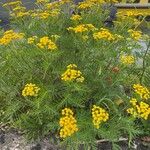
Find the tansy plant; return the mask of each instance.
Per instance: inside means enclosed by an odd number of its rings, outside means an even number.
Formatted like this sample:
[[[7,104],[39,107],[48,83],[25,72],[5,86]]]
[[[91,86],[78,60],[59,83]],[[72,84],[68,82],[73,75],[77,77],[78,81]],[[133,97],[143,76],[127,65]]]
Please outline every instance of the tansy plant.
[[[61,143],[67,145],[67,148],[76,148],[82,143],[87,150],[87,146],[94,147],[96,140],[102,139],[106,139],[115,144],[120,137],[126,137],[130,144],[132,139],[138,134],[148,135],[150,133],[148,127],[148,122],[150,118],[150,76],[149,41],[150,37],[142,32],[137,24],[137,19],[135,24],[136,16],[131,13],[127,15],[121,14],[117,14],[117,19],[114,23],[114,27],[110,28],[105,27],[103,23],[108,16],[109,12],[107,9],[103,9],[103,5],[107,5],[111,1],[87,0],[76,5],[70,0],[65,0],[57,1],[52,3],[48,0],[36,0],[36,9],[32,10],[27,10],[23,5],[21,1],[14,1],[3,4],[11,13],[11,30],[5,31],[1,29],[0,36],[0,52],[1,56],[0,63],[0,82],[1,114],[0,121],[20,130],[30,139],[40,139],[45,136],[50,135]],[[72,8],[75,14],[69,13]],[[141,47],[141,42],[147,46]]]

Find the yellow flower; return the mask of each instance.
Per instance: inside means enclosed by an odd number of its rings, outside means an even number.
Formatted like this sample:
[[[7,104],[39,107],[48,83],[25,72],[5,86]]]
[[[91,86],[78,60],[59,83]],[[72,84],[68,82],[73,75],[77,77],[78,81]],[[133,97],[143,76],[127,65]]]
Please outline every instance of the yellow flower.
[[[60,9],[53,9],[50,13],[51,18],[52,17],[55,17],[59,15],[60,13]]]
[[[142,32],[140,31],[135,31],[131,29],[127,31],[129,32],[131,37],[135,40],[139,40],[142,36]]]
[[[47,45],[49,41],[49,37],[45,36],[45,37],[40,38],[40,44],[41,42],[43,46],[46,46]]]
[[[134,91],[138,94],[139,94],[142,99],[146,99],[146,100],[150,98],[150,90],[149,92],[148,88],[141,86],[143,85],[138,84],[134,84],[133,87]]]
[[[67,28],[68,31],[72,31],[76,33],[81,33],[89,31],[94,31],[98,29],[93,26],[95,25],[89,24],[79,24],[81,25],[77,25],[76,27],[71,27]]]
[[[135,58],[133,56],[129,55],[123,55],[120,57],[120,61],[124,64],[129,65],[134,63],[135,62]]]
[[[15,18],[22,17],[30,15],[31,14],[27,11],[26,10],[25,6],[24,8],[23,5],[21,1],[15,1],[13,2],[9,2],[4,4],[3,6],[8,6],[10,10],[10,16],[15,17]]]
[[[73,134],[78,131],[77,122],[74,116],[72,115],[74,114],[72,110],[70,108],[66,108],[62,110],[62,115],[63,115],[60,119],[59,124],[61,128],[60,131],[60,136],[61,138],[65,138],[72,135]]]
[[[13,11],[23,11],[27,8],[20,6],[18,6],[14,8],[13,7]]]
[[[83,82],[84,81],[84,77],[83,77],[81,72],[78,70],[77,71],[77,66],[75,64],[71,64],[67,66],[67,70],[61,75],[61,79],[65,81],[72,81]]]
[[[35,85],[36,84],[29,83],[28,85],[27,83],[22,91],[22,96],[26,97],[27,96],[37,96],[40,89],[40,88]]]
[[[74,115],[73,111],[69,108],[64,108],[62,111],[62,115],[67,116]]]
[[[20,1],[14,1],[12,2],[5,3],[4,2],[3,7],[10,6],[14,6],[22,4],[22,2]]]
[[[83,18],[79,15],[72,15],[70,19],[74,21],[78,21],[82,19]]]
[[[26,17],[24,16],[29,16],[31,14],[28,12],[23,12],[19,11],[21,12],[14,12],[16,13],[13,12],[9,15],[16,18]]]
[[[57,48],[56,44],[50,40],[49,39],[48,45],[48,49],[51,50],[56,50]]]
[[[60,7],[58,6],[62,6],[61,5],[60,1],[55,1],[51,3],[47,3],[44,5],[47,10],[52,10],[58,8]]]
[[[29,38],[28,39],[28,44],[33,44],[37,38],[37,36],[33,36]]]
[[[47,19],[50,15],[50,13],[45,11],[46,12],[42,12],[38,14],[39,18],[43,19]]]
[[[79,9],[87,9],[92,7],[93,5],[93,3],[85,1],[86,2],[80,2],[78,6]]]
[[[109,115],[106,111],[106,110],[98,106],[94,105],[93,104],[92,113],[93,123],[96,128],[99,129],[100,125],[102,122],[106,122],[109,118]]]
[[[99,40],[104,39],[110,41],[115,40],[115,36],[114,36],[110,33],[108,29],[101,28],[99,32],[93,34],[93,37],[95,40]]]
[[[70,0],[61,0],[60,3],[62,4],[66,3],[70,3],[72,1]]]
[[[33,17],[40,19],[44,19],[44,20],[50,17],[55,17],[59,15],[60,13],[60,9],[54,9],[50,10],[46,10],[42,11],[38,12],[40,11],[30,13],[30,16]]]
[[[48,38],[50,37],[45,36],[41,38],[40,39],[39,43],[36,44],[39,48],[44,49],[44,48],[50,50],[56,50],[57,48],[56,44],[50,39]]]
[[[2,38],[0,38],[0,45],[6,45],[13,41],[14,40],[21,39],[25,36],[24,35],[23,33],[17,33],[12,30],[7,30],[9,31],[4,32],[4,34]]]
[[[134,106],[136,106],[137,102],[138,101],[134,98],[133,97],[130,101],[130,103]]]
[[[84,24],[80,24],[82,25],[79,25],[73,28],[74,27],[69,27],[68,30],[70,31],[71,30],[75,32],[76,33],[82,33],[88,31],[88,29]]]
[[[127,111],[127,113],[131,114],[134,118],[138,118],[136,117],[141,118],[142,118],[146,120],[147,120],[150,114],[150,108],[149,104],[148,104],[144,102],[140,102],[139,104],[135,98],[133,98],[130,100],[131,106],[132,104],[132,108],[128,108]]]

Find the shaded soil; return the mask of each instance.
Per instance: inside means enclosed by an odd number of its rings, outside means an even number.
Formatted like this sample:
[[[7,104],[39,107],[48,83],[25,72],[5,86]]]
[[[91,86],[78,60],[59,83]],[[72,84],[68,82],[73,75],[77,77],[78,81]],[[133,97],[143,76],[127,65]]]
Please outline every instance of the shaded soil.
[[[30,143],[26,141],[22,134],[19,133],[15,131],[7,132],[1,131],[0,134],[0,150],[64,150],[67,148],[61,148],[51,142],[50,141],[48,137],[47,137],[43,139],[39,142],[32,142]],[[136,138],[129,149],[128,145],[128,141],[121,141],[117,143],[120,147],[120,150],[150,150],[150,142],[144,142],[141,140],[137,139]],[[113,148],[112,144],[109,142],[99,142],[96,149],[99,150],[112,150]],[[79,148],[79,150],[86,150],[84,147],[84,145],[81,145]]]

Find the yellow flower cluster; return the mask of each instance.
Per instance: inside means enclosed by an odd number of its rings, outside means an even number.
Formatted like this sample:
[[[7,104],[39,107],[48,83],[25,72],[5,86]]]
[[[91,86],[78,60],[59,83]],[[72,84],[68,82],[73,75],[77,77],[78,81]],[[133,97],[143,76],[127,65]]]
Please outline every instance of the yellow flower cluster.
[[[134,63],[135,62],[135,58],[131,55],[123,55],[120,57],[120,61],[124,64],[129,65]]]
[[[89,24],[81,24],[75,27],[71,27],[67,28],[68,31],[72,31],[76,33],[82,33],[88,31],[93,31],[98,29],[93,26],[95,25]]]
[[[47,19],[50,15],[50,13],[46,11],[42,12],[41,12],[36,15],[41,19]]]
[[[9,2],[4,4],[3,7],[8,7],[8,8],[10,11],[10,15],[13,17],[21,17],[28,16],[30,13],[27,11],[26,10],[25,6],[24,8],[22,2],[20,1],[15,1],[13,2]]]
[[[50,11],[46,10],[39,12],[33,12],[31,13],[31,17],[32,17],[40,19],[46,19],[50,17],[55,17],[59,15],[60,14],[60,10],[58,9],[54,9]]]
[[[54,1],[50,3],[46,3],[45,2],[44,7],[47,11],[55,9],[59,9],[60,7],[61,6],[66,3],[72,2],[69,0],[61,0],[59,1]]]
[[[61,79],[65,81],[72,81],[83,82],[84,81],[84,77],[82,75],[81,71],[77,70],[77,66],[75,64],[71,64],[67,66],[67,70],[61,75]]]
[[[133,39],[135,40],[139,40],[142,36],[142,32],[140,31],[136,31],[131,29],[129,30],[128,31]]]
[[[62,110],[62,114],[63,116],[64,117],[60,118],[59,124],[61,128],[60,131],[60,136],[61,138],[65,138],[72,135],[73,134],[78,131],[77,122],[73,115],[74,115],[73,111],[71,109],[67,108],[66,108]]]
[[[117,12],[118,16],[122,17],[121,16],[133,17],[140,16],[145,16],[149,15],[149,12],[147,10],[133,9],[135,10],[128,9],[127,8],[125,12],[122,8],[122,10],[120,9],[118,13]]]
[[[2,38],[0,38],[0,45],[6,45],[10,43],[10,42],[14,40],[21,39],[25,36],[24,35],[23,33],[17,33],[12,30],[7,30],[9,31],[4,32],[4,34]]]
[[[86,9],[91,8],[93,5],[93,3],[86,1],[84,2],[80,2],[78,6],[79,7],[77,8],[82,10],[83,8],[83,10]]]
[[[59,1],[57,1],[49,3],[49,0],[37,0],[37,4],[41,6],[38,6],[42,8],[40,9],[35,10],[31,13],[31,17],[33,17],[39,19],[44,19],[44,20],[50,17],[56,17],[60,14],[60,10],[61,2]]]
[[[74,27],[70,27],[66,29],[69,31],[74,31],[76,33],[82,33],[88,31],[88,29],[84,26],[86,25],[83,24],[79,25],[73,28]]]
[[[150,98],[150,90],[149,92],[148,88],[141,86],[143,85],[138,84],[134,84],[133,87],[134,91],[138,94],[139,94],[142,99],[146,99],[146,100]]]
[[[58,9],[59,8],[61,4],[60,5],[60,1],[53,1],[55,2],[47,3],[45,6],[46,11],[47,10]]]
[[[115,40],[115,36],[108,31],[110,30],[103,28],[101,28],[99,32],[93,34],[93,38],[96,40],[105,39],[109,41]]]
[[[28,42],[26,43],[30,44],[34,44],[34,43],[37,38],[37,36],[33,36],[29,38],[28,37]]]
[[[148,104],[144,102],[140,102],[139,104],[135,98],[132,98],[130,101],[130,102],[132,106],[132,107],[127,109],[127,112],[132,115],[133,115],[134,118],[139,117],[137,118],[142,118],[146,120],[147,120],[149,115],[150,115],[150,108],[149,104]]]
[[[82,19],[83,18],[79,15],[72,15],[70,19],[74,21],[78,21]]]
[[[28,85],[27,83],[22,91],[22,94],[24,97],[29,96],[37,96],[40,89],[40,88],[35,85],[36,84],[29,83]]]
[[[78,5],[78,9],[85,10],[83,9],[88,9],[95,5],[100,4],[102,4],[106,1],[102,0],[85,0],[84,2],[80,2]]]
[[[28,44],[34,44],[38,46],[39,48],[44,49],[44,48],[47,49],[52,50],[56,50],[57,48],[56,44],[53,42],[56,42],[60,36],[58,35],[51,35],[51,40],[49,37],[45,36],[39,39],[38,38],[37,36],[33,36],[28,38],[27,41]]]
[[[93,104],[92,113],[93,123],[96,128],[99,129],[100,125],[102,122],[106,122],[109,118],[109,115],[106,111],[106,110],[98,106],[94,105]]]
[[[41,38],[40,39],[39,43],[37,43],[37,46],[42,49],[45,49],[43,48],[50,50],[56,50],[57,48],[56,44],[50,39],[48,38],[50,37],[45,36]]]
[[[19,1],[14,1],[5,3],[4,2],[3,7],[10,6],[17,6],[21,4],[22,4],[21,0],[17,0]]]
[[[60,2],[59,0],[60,4],[70,3],[72,0],[60,0]]]

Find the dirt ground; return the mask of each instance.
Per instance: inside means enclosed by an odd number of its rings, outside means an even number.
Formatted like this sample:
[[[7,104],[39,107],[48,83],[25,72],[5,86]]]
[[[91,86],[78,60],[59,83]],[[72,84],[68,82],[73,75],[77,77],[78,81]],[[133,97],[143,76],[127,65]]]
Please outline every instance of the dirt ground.
[[[11,131],[7,132],[1,131],[0,134],[0,150],[66,150],[66,148],[63,148],[63,149],[59,147],[55,144],[52,144],[49,139],[51,138],[49,137],[47,137],[43,139],[39,142],[32,142],[30,143],[26,141],[22,134],[19,133],[15,131]],[[121,148],[120,150],[150,150],[150,143],[146,142],[142,142],[141,140],[135,140],[130,148],[128,147],[128,143],[127,141],[123,141],[119,142],[118,143]],[[97,150],[112,150],[112,144],[108,142],[100,142],[97,146]],[[82,144],[79,149],[80,150],[86,150]]]

